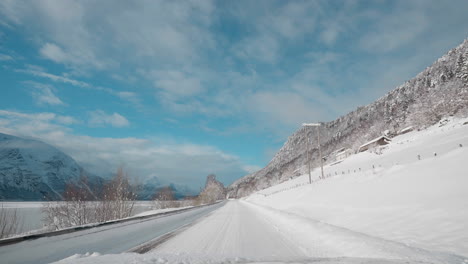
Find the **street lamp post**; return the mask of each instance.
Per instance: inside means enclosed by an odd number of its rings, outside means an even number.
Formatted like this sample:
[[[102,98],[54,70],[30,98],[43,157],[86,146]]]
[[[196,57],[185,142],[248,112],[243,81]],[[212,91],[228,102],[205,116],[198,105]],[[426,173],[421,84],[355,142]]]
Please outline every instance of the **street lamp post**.
[[[307,139],[307,149],[306,149],[308,164],[308,168],[309,180],[310,185],[311,183],[311,166],[309,150],[309,142],[310,140],[308,136]]]
[[[321,151],[320,138],[320,134],[319,127],[322,125],[319,123],[303,123],[302,126],[305,127],[316,127],[317,133],[318,147],[320,159],[321,171],[321,179],[324,179],[323,162],[322,154]],[[307,145],[307,152],[309,167],[309,183],[311,183],[311,168],[310,170],[311,157],[308,152],[309,150],[309,145],[308,143]],[[308,137],[307,141],[309,144],[309,139]]]

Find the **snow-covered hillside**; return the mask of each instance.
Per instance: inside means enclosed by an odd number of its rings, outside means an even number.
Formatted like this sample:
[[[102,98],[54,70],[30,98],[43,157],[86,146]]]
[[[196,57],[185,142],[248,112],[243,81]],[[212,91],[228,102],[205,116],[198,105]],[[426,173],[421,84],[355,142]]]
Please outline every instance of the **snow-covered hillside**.
[[[57,149],[47,144],[36,140],[26,139],[0,133],[0,200],[29,200],[60,199],[67,182],[76,182],[80,177],[82,169],[71,157]],[[87,175],[88,179],[88,185],[98,185],[102,184],[102,179],[91,175]]]
[[[324,123],[320,129],[321,146],[324,157],[344,147],[355,152],[360,145],[382,135],[386,130],[391,135],[406,127],[425,128],[448,116],[468,117],[468,40],[465,40],[462,44],[451,50],[419,74],[367,106],[359,107],[355,110],[333,121]],[[259,171],[241,178],[229,186],[229,197],[242,197],[259,190],[266,188],[302,174],[306,170],[307,154],[307,138],[312,139],[313,143],[309,152],[312,158],[313,166],[317,166],[319,162],[316,140],[317,136],[315,128],[301,128],[292,134],[267,166]],[[320,120],[304,120],[304,122],[312,122]]]
[[[468,256],[468,141],[468,119],[457,119],[442,125],[435,125],[425,130],[412,132],[393,138],[392,143],[382,148],[382,154],[364,152],[353,155],[334,165],[325,165],[325,179],[319,180],[320,168],[312,171],[313,184],[308,184],[309,179],[307,174],[257,192],[247,197],[246,201],[283,213],[301,218],[314,220],[366,234],[375,237],[382,238],[433,251],[449,252],[459,255]]]

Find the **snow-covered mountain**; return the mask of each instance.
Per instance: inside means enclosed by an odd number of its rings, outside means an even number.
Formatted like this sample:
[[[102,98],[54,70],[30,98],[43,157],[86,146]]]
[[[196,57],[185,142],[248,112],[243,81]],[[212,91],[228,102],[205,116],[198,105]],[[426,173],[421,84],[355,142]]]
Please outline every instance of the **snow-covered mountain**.
[[[151,177],[144,182],[138,186],[137,191],[138,189],[137,198],[139,200],[152,200],[156,190],[161,186],[161,184],[160,180],[156,177]]]
[[[187,196],[197,195],[195,192],[186,186],[171,183],[168,185],[166,185],[160,181],[157,177],[151,177],[142,184],[137,188],[137,200],[150,200],[154,199],[154,195],[162,189],[162,188],[169,187],[174,191],[174,195],[176,199],[181,199]]]
[[[468,38],[459,46],[451,50],[422,72],[412,79],[399,86],[376,101],[366,106],[361,107],[333,121],[324,123],[320,128],[320,138],[323,156],[325,157],[342,148],[354,152],[363,144],[385,133],[390,135],[395,134],[402,129],[411,126],[417,129],[424,128],[436,123],[445,117],[452,116],[468,116]],[[315,140],[317,136],[315,128],[301,128],[287,139],[287,141],[266,167],[259,171],[239,179],[229,186],[228,196],[233,197],[241,197],[284,181],[290,178],[303,174],[306,170],[307,157],[306,152],[307,138],[312,138],[312,144],[310,152],[313,167],[319,166],[318,149]],[[314,120],[304,120],[305,122]]]
[[[37,140],[27,139],[0,133],[0,200],[39,200],[50,199],[54,200],[61,199],[66,183],[71,182],[78,182],[81,175],[86,175],[88,187],[91,189],[102,185],[103,181],[101,178],[88,174],[78,165],[76,161],[66,154],[50,145]]]

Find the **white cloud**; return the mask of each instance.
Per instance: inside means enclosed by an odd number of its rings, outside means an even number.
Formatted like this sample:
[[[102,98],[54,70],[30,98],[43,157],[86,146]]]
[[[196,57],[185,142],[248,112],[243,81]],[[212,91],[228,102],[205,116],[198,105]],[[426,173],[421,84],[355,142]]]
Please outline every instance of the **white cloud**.
[[[280,45],[278,40],[273,36],[269,34],[263,34],[265,35],[256,36],[245,39],[239,43],[234,47],[234,53],[241,59],[249,61],[253,58],[259,61],[269,63],[276,63],[280,55]]]
[[[42,43],[38,50],[43,57],[65,65],[78,72],[89,72],[93,70],[104,70],[118,67],[122,61],[145,65],[150,61],[180,64],[186,64],[187,60],[196,60],[199,56],[199,51],[216,45],[208,28],[212,22],[212,15],[214,7],[211,1],[140,1],[136,3],[131,3],[123,1],[113,1],[85,2],[69,0],[60,1],[31,1],[27,2],[3,1],[0,7],[0,13],[4,15],[7,23],[18,25],[33,33],[38,34]]]
[[[137,95],[135,93],[126,91],[121,91],[123,92],[117,92],[117,95],[122,98],[130,100],[134,99]]]
[[[305,55],[306,58],[310,58],[312,60],[308,63],[318,64],[321,65],[328,64],[336,62],[339,62],[341,55],[340,53],[327,51],[325,52],[310,52]]]
[[[9,55],[4,54],[0,54],[0,61],[9,61],[14,60],[12,59],[14,58]]]
[[[89,88],[93,87],[89,84],[85,82],[80,81],[66,77],[53,74],[46,72],[41,68],[33,65],[28,65],[27,69],[19,69],[15,71],[25,73],[35,76],[39,77],[46,78],[55,82],[59,82],[73,85],[74,86],[85,88]]]
[[[33,95],[36,99],[39,104],[59,105],[64,105],[64,103],[52,92],[51,88],[47,87],[45,87],[41,89],[40,88],[39,92],[35,93],[33,91]]]
[[[253,95],[250,100],[250,106],[252,113],[257,113],[256,116],[266,119],[263,121],[271,122],[274,124],[282,126],[285,125],[294,125],[299,126],[302,122],[318,120],[321,111],[311,103],[298,93],[288,92],[260,92]]]
[[[32,87],[31,93],[32,97],[36,100],[37,104],[42,105],[46,104],[49,105],[65,105],[65,103],[59,98],[55,95],[53,91],[53,87],[48,85],[43,84],[34,82],[26,82],[26,84]]]
[[[229,7],[229,12],[247,28],[247,35],[233,45],[233,51],[236,56],[242,60],[251,62],[255,60],[266,63],[275,64],[281,59],[284,54],[284,48],[296,41],[301,42],[308,36],[314,33],[319,12],[320,7],[320,3],[316,1],[264,2],[254,1],[250,3],[244,2],[238,2]]]
[[[116,90],[115,94],[122,99],[123,99],[134,104],[135,105],[140,105],[140,101],[139,97],[136,93],[127,91],[123,91],[117,92]]]
[[[70,60],[69,59],[63,50],[58,46],[54,44],[48,43],[47,43],[41,48],[40,49],[40,54],[46,58],[47,58],[55,62],[60,63],[68,62]]]
[[[122,99],[131,103],[138,108],[142,108],[138,94],[134,92],[124,91],[119,91],[112,89],[104,87],[94,86],[86,82],[85,82],[67,77],[49,73],[44,71],[42,68],[34,65],[27,65],[26,69],[18,69],[14,71],[29,74],[33,76],[45,78],[54,82],[69,84],[77,87],[95,90],[102,91],[111,95],[116,96]]]
[[[61,124],[68,125],[79,123],[80,123],[79,121],[72,117],[68,116],[62,116],[58,115],[60,116],[56,116],[56,121]]]
[[[195,190],[202,186],[208,174],[215,173],[224,183],[228,184],[247,173],[246,168],[254,168],[244,166],[238,157],[224,152],[213,146],[187,143],[168,138],[155,138],[151,140],[131,137],[124,138],[94,137],[74,134],[70,129],[57,123],[62,116],[51,113],[41,113],[27,114],[19,112],[0,110],[0,132],[20,136],[37,138],[58,147],[71,156],[91,172],[101,175],[106,175],[116,170],[117,166],[124,165],[129,174],[141,182],[152,176],[156,176],[164,182],[185,185]]]
[[[361,48],[367,51],[374,52],[389,52],[397,49],[404,45],[412,42],[413,40],[418,38],[428,27],[430,18],[426,17],[426,14],[420,10],[410,9],[397,10],[399,16],[393,15],[382,15],[375,22],[374,28],[362,36],[360,43]]]
[[[21,24],[22,13],[24,12],[23,6],[22,4],[17,2],[18,1],[5,0],[7,1],[0,1],[0,11],[3,16],[4,17],[0,17],[0,24],[1,24],[9,28],[11,28],[11,23],[17,24]]]
[[[300,38],[306,34],[310,34],[314,31],[317,18],[316,15],[319,12],[313,12],[311,11],[319,9],[319,3],[314,1],[307,1],[303,2],[296,1],[285,2],[285,5],[280,7],[267,15],[266,17],[262,18],[262,23],[257,25],[267,30],[267,28],[277,33],[281,36],[290,39]]]
[[[103,125],[110,125],[114,127],[124,127],[129,125],[130,124],[128,120],[123,116],[115,112],[112,114],[108,114],[101,110],[97,110],[89,113],[90,117],[88,123],[93,126],[98,125],[98,126]]]
[[[339,38],[347,34],[357,34],[357,32],[353,32],[362,19],[367,16],[366,12],[361,12],[361,10],[357,10],[356,7],[359,4],[355,1],[345,1],[340,4],[338,8],[332,6],[325,2],[321,2],[321,6],[318,8],[321,10],[320,15],[320,24],[318,38],[321,42],[328,46],[332,46],[338,42]]]
[[[341,30],[339,26],[337,25],[327,25],[325,29],[320,33],[320,37],[323,42],[328,45],[334,44],[336,41],[339,35]]]
[[[4,110],[0,110],[0,117],[7,121],[6,127],[2,128],[4,132],[12,134],[17,134],[18,132],[33,136],[34,135],[56,131],[66,131],[69,130],[61,125],[65,124],[72,124],[79,123],[79,121],[72,117],[68,116],[58,115],[54,113],[47,112],[39,113],[25,113],[13,111]]]
[[[149,73],[150,77],[154,80],[155,87],[164,90],[164,92],[172,96],[178,97],[181,96],[190,96],[198,94],[204,91],[204,89],[200,81],[200,80],[185,73],[178,71],[162,71],[154,70]]]

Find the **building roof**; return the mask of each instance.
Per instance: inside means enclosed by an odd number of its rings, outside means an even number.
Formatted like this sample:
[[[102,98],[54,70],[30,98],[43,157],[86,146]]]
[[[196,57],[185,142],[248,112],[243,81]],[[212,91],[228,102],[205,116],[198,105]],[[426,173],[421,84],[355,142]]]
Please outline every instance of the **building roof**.
[[[402,129],[398,132],[399,134],[408,132],[413,130],[413,126],[408,126],[410,127],[407,127],[403,129]]]
[[[349,151],[349,149],[345,149],[347,150],[344,150],[340,152],[337,153],[336,156],[344,154],[346,154],[347,151]]]
[[[391,139],[385,136],[382,136],[378,137],[360,146],[359,149],[360,149],[366,146],[376,142],[382,139],[382,137],[385,141],[389,141],[387,142],[388,144],[391,140]]]
[[[332,153],[340,153],[345,151],[345,148],[343,147],[341,148],[336,150]]]

